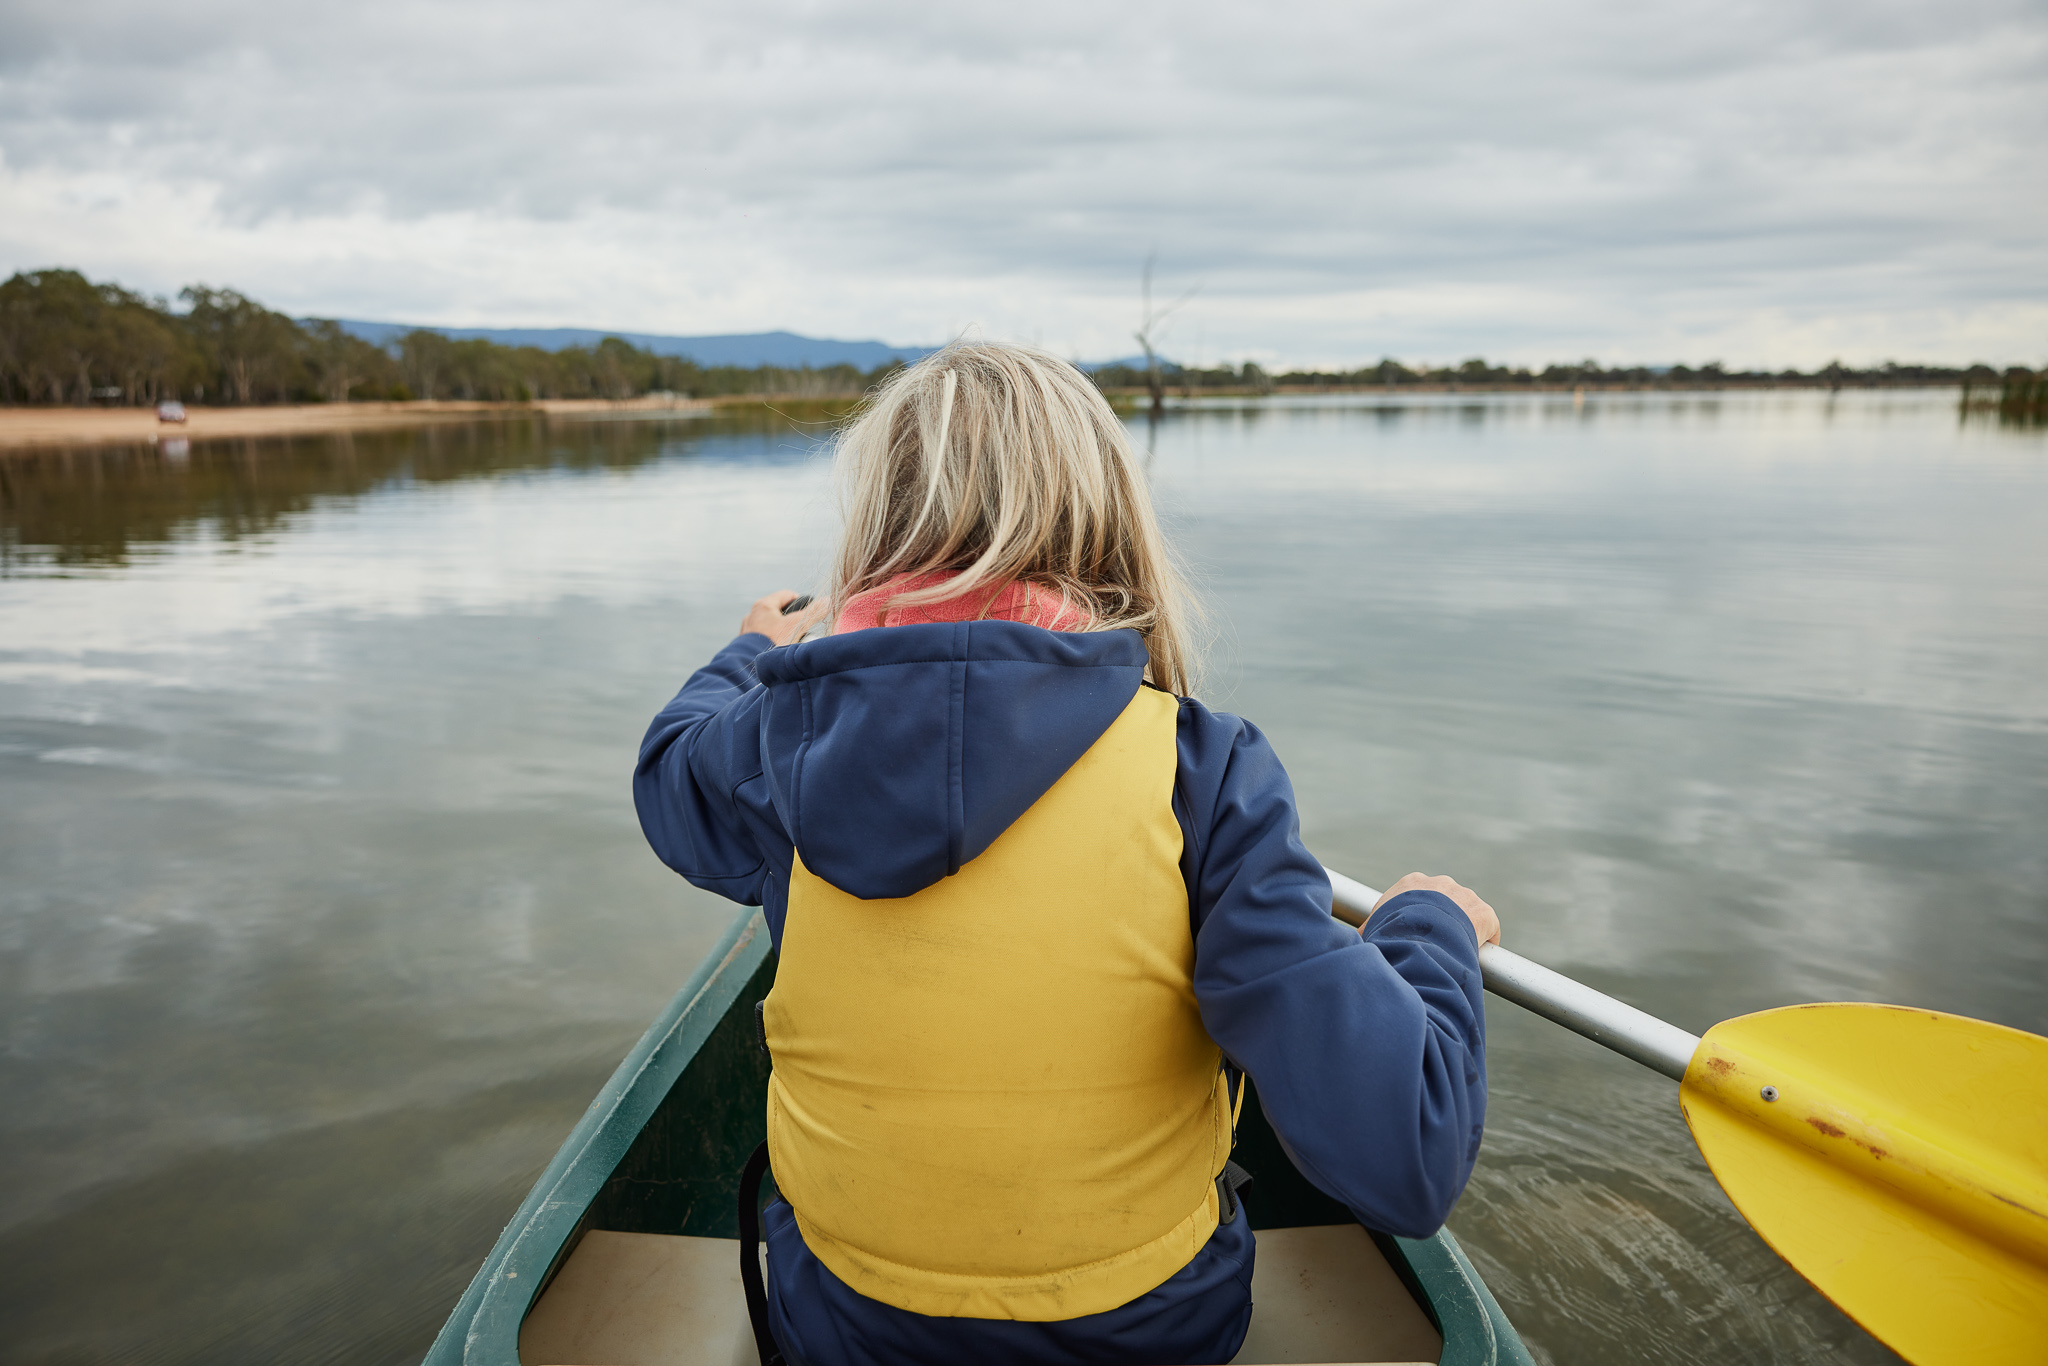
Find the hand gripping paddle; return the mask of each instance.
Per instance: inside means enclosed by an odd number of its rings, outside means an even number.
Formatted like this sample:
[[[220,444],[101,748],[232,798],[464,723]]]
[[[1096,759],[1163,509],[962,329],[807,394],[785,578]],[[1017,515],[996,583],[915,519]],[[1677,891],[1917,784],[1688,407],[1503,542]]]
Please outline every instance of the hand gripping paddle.
[[[1479,951],[1485,988],[1680,1081],[1680,1108],[1710,1169],[1743,1216],[1780,1256],[1869,1332],[1919,1366],[2041,1366],[2048,1361],[2048,1038],[1965,1017],[1893,1006],[1847,1003],[1793,1006],[1737,1017],[1694,1036],[1493,944]],[[1331,871],[1336,917],[1362,926],[1380,894]]]

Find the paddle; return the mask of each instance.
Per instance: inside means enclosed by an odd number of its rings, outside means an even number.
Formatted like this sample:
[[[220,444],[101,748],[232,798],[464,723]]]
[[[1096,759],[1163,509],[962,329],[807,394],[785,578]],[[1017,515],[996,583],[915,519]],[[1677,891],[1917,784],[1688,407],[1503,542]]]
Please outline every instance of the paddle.
[[[2048,1361],[2048,1038],[1944,1013],[1871,1004],[1822,1004],[1775,1009],[1723,1021],[1699,1038],[1495,945],[1484,945],[1479,956],[1486,989],[1680,1081],[1680,1107],[1708,1166],[1743,1216],[1778,1254],[1873,1335],[1919,1366],[2040,1366]],[[1380,894],[1333,871],[1334,913],[1349,924],[1362,925]]]

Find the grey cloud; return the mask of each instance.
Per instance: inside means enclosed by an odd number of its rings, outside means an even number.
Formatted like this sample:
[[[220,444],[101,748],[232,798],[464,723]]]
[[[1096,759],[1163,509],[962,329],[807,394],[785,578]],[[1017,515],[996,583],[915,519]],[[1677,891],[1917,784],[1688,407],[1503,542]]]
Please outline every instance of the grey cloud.
[[[571,226],[595,210],[643,215],[690,241],[743,235],[767,253],[826,272],[1055,281],[1068,292],[1127,290],[1135,257],[1154,242],[1214,300],[1437,285],[1523,284],[1587,293],[1722,290],[1730,305],[1850,308],[1883,277],[1892,306],[2010,299],[2017,279],[2048,279],[2036,151],[2048,126],[2048,19],[2038,4],[1633,6],[1593,4],[1191,6],[551,5],[499,4],[19,6],[0,65],[0,150],[14,170],[110,173],[213,186],[227,221],[249,227],[359,211],[402,223],[465,210]]]

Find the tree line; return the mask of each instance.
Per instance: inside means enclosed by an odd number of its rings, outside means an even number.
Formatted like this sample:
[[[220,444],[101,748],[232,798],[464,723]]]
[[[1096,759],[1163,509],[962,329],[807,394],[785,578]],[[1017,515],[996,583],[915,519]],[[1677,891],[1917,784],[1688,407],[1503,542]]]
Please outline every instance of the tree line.
[[[820,368],[708,366],[647,351],[616,337],[555,351],[413,330],[380,347],[349,333],[333,320],[294,320],[230,289],[193,285],[179,292],[180,308],[65,268],[17,273],[0,285],[0,404],[150,405],[166,399],[225,404],[435,399],[523,402],[554,398],[623,399],[664,392],[703,397],[740,394],[843,395],[867,390],[896,366],[865,372],[846,364]],[[1254,362],[1196,368],[1157,358],[1154,366],[1107,365],[1092,372],[1097,385],[1109,391],[1167,387],[1180,392],[1436,387],[1617,386],[2005,384],[2038,407],[2031,370],[1895,364],[1859,369],[1834,362],[1811,372],[1730,370],[1715,362],[1699,367],[1604,366],[1592,359],[1537,368],[1496,365],[1476,356],[1454,366],[1407,365],[1390,357],[1356,370],[1267,372]]]
[[[96,284],[72,269],[19,272],[0,285],[0,404],[147,405],[170,399],[223,404],[449,399],[518,402],[560,398],[623,399],[664,392],[693,396],[762,393],[821,396],[860,392],[894,367],[867,372],[846,364],[818,368],[709,366],[647,351],[616,337],[555,351],[478,339],[456,340],[426,328],[411,331],[380,347],[353,335],[332,320],[293,320],[233,290],[194,285],[179,292],[182,310],[111,283]]]
[[[1209,390],[1268,393],[1277,388],[1349,390],[1410,385],[1441,387],[1716,386],[1722,384],[1828,386],[1999,384],[2034,374],[2017,366],[2003,371],[1984,364],[1959,367],[1892,362],[1861,369],[1835,361],[1811,371],[1730,370],[1717,361],[1697,367],[1604,366],[1592,359],[1535,368],[1491,363],[1477,356],[1455,365],[1412,367],[1392,358],[1354,370],[1269,373],[1253,362],[1204,368],[1161,363],[1165,387],[1181,392]],[[1143,366],[1118,364],[1097,369],[1095,379],[1104,389],[1141,389],[1147,387],[1148,371]]]

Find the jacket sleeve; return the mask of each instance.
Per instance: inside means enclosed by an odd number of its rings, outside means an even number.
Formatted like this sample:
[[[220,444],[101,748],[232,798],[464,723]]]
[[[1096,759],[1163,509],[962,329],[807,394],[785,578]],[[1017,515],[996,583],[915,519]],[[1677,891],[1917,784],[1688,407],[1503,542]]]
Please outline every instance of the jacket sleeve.
[[[1321,866],[1302,844],[1291,785],[1270,745],[1250,723],[1183,703],[1176,801],[1185,837],[1183,862],[1196,928],[1195,990],[1206,1029],[1232,1061],[1253,1077],[1263,1111],[1303,1175],[1376,1229],[1411,1237],[1429,1236],[1441,1225],[1469,1179],[1482,1136],[1486,1096],[1483,1000],[1475,931],[1453,901],[1435,892],[1409,892],[1376,910],[1362,934],[1331,918],[1331,888]]]
[[[643,741],[633,783],[635,803],[645,837],[663,862],[694,884],[743,904],[760,905],[770,871],[758,803],[742,803],[741,786],[761,776],[760,710],[766,691],[754,675],[754,660],[773,645],[766,636],[752,633],[737,637],[687,680],[680,692],[655,717]]]

